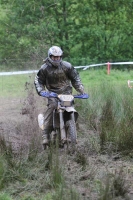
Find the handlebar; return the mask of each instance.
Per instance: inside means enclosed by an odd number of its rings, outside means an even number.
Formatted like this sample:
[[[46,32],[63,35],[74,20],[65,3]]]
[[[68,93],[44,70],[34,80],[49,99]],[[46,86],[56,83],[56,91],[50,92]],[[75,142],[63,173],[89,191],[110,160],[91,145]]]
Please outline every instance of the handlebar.
[[[89,95],[85,93],[84,94],[74,95],[73,94],[74,98],[87,99],[89,98]]]
[[[48,98],[57,98],[58,96],[58,94],[53,92],[48,92],[42,91],[41,93],[40,91],[40,96]],[[73,95],[74,98],[87,99],[89,98],[89,95],[85,93],[86,94],[83,94]]]

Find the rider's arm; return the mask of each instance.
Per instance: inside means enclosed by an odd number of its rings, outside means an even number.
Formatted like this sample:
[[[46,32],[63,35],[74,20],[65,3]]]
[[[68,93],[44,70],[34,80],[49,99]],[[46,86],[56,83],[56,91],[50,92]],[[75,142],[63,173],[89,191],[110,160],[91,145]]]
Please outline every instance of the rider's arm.
[[[44,90],[45,90],[45,82],[46,84],[45,72],[43,68],[41,68],[38,72],[36,76],[35,77],[35,81],[34,82],[37,93],[40,95],[40,92]]]
[[[76,90],[77,91],[82,94],[84,94],[84,87],[82,83],[81,82],[81,78],[80,80],[79,74],[76,69],[72,66],[71,65],[68,69],[68,76],[71,81],[72,85]]]

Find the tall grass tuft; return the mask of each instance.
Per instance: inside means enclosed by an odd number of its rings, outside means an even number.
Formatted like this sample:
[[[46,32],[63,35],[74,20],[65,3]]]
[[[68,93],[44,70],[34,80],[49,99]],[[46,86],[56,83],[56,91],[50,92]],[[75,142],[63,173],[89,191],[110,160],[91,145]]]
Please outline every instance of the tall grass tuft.
[[[55,193],[52,195],[51,199],[46,199],[49,200],[60,200],[58,199],[63,200],[69,200],[67,199],[72,200],[81,200],[81,198],[77,191],[72,188],[71,187],[66,189],[66,188],[61,186],[61,187],[57,189]]]
[[[126,184],[125,177],[122,171],[122,169],[120,169],[119,173],[118,171],[113,174],[107,174],[106,178],[105,179],[105,183],[101,183],[99,192],[99,196],[98,200],[113,200],[118,198],[119,199],[118,197],[123,198],[121,199],[129,200],[129,198],[127,194],[128,194],[128,186]]]
[[[77,149],[75,157],[75,161],[82,166],[82,170],[85,170],[87,163],[87,156],[83,153],[78,150]]]
[[[0,200],[13,200],[9,195],[3,192],[4,193],[0,193]]]
[[[88,124],[89,128],[93,130],[99,135],[101,150],[106,150],[110,147],[112,152],[113,151],[120,151],[123,153],[128,153],[132,151],[133,149],[133,95],[133,91],[128,88],[127,86],[118,84],[116,86],[116,82],[105,82],[95,86],[89,91],[90,97],[85,103],[83,100],[80,104],[80,107],[76,107],[78,108],[80,113],[82,113],[82,118],[87,121],[85,122]]]
[[[65,184],[63,172],[62,166],[59,159],[58,147],[54,148],[52,145],[48,155],[50,169],[51,175],[51,179],[52,187],[54,188],[58,188],[62,185],[63,186]]]

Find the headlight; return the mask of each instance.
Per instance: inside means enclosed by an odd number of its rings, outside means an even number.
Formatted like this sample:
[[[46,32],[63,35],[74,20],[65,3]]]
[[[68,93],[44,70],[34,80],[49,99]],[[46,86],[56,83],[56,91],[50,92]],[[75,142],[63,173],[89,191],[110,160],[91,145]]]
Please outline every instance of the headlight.
[[[58,95],[59,100],[61,101],[61,105],[63,106],[67,106],[65,107],[69,106],[68,107],[72,105],[72,102],[74,98],[73,95]]]

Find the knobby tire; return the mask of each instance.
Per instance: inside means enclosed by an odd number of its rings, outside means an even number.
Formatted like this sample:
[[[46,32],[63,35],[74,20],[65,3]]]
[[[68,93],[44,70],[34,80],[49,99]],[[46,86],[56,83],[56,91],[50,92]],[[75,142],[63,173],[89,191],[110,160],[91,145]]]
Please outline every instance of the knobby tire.
[[[70,138],[71,142],[71,144],[75,146],[77,141],[76,142],[77,136],[77,134],[75,121],[71,120],[68,120],[66,123],[67,137]]]

